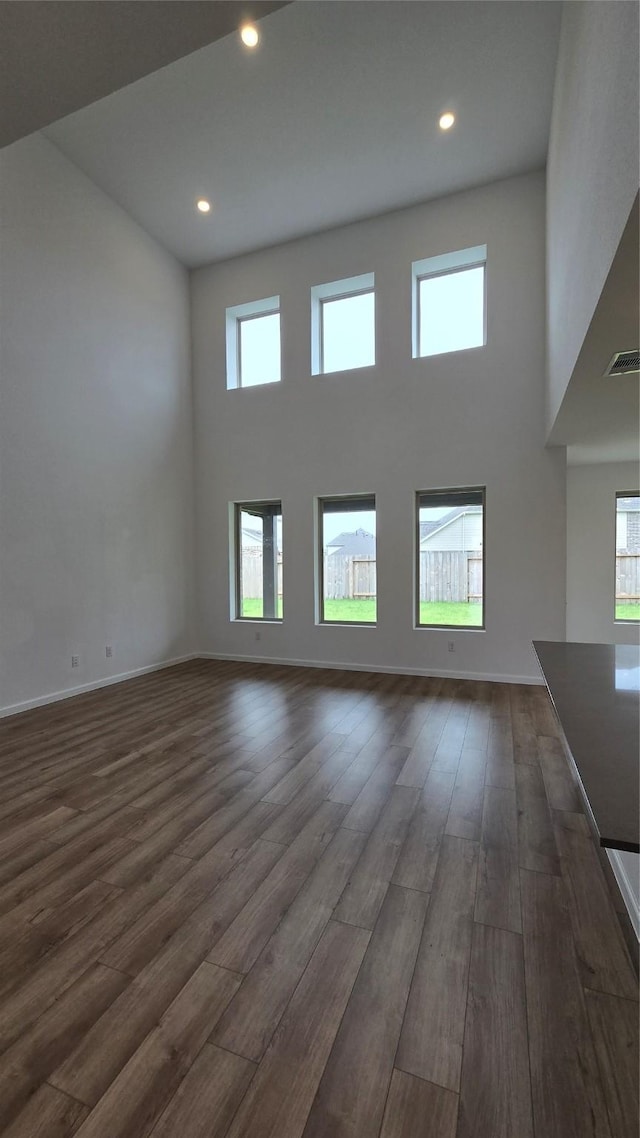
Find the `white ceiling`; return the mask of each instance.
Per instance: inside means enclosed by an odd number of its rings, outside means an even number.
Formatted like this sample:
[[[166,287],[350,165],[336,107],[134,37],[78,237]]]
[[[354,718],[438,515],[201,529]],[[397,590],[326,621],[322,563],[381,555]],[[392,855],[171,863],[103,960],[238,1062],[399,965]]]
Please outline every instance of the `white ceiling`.
[[[416,202],[543,166],[546,158],[561,4],[536,0],[407,0],[380,2],[298,0],[261,20],[262,42],[254,54],[243,50],[236,35],[230,35],[47,127],[44,134],[185,264],[196,266]],[[449,135],[438,131],[437,120],[443,109],[453,109],[459,120]],[[207,217],[193,208],[198,195],[210,198],[214,207]]]
[[[119,0],[112,2],[53,0],[0,0],[0,146],[5,146],[223,36],[231,34],[242,17],[256,19],[284,5],[276,0],[149,0]]]

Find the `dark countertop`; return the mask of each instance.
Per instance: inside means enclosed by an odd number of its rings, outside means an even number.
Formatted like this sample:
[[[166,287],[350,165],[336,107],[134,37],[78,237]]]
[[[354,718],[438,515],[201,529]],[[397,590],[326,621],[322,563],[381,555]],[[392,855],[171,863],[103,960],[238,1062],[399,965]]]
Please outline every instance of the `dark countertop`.
[[[534,641],[534,648],[560,723],[564,731],[602,846],[640,853],[640,646]]]

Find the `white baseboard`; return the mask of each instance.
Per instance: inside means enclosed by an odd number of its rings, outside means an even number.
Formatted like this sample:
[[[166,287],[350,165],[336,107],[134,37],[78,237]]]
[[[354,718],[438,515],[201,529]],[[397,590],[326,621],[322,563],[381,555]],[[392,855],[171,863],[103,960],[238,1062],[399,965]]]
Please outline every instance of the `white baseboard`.
[[[428,677],[511,683],[542,686],[544,682],[540,676],[518,676],[499,674],[447,670],[427,667],[417,668],[358,664],[341,662],[298,659],[224,653],[200,652],[199,658],[216,660],[272,664],[287,666],[342,670],[400,675],[412,675]]]
[[[619,887],[637,937],[640,942],[640,901],[632,885],[625,867],[620,856],[620,852],[613,849],[608,849],[607,854]]]
[[[343,662],[310,660],[224,653],[196,652],[96,680],[0,708],[0,719],[129,680],[139,676],[168,668],[195,659],[203,659],[271,664],[285,666],[340,670],[400,675],[412,675],[429,677],[524,684],[540,686],[543,682],[540,676],[516,676],[500,674],[458,671],[432,668],[416,668],[374,665],[366,665]]]
[[[191,653],[185,655],[110,676],[66,689],[0,708],[0,719],[27,711],[34,708],[50,704],[82,694],[126,681],[142,675],[165,669],[187,661],[200,658],[200,653]]]

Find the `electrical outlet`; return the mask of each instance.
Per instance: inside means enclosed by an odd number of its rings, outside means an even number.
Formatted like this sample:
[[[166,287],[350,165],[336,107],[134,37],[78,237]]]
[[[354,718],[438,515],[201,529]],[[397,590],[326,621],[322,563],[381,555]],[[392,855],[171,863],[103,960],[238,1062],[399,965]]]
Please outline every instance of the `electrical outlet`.
[[[448,644],[448,651],[450,652],[454,652],[455,650],[455,645],[454,641],[449,641]]]
[[[113,649],[111,645],[107,645],[105,648],[105,652],[106,658],[112,658],[113,654]]]
[[[78,668],[79,666],[79,656],[77,655],[72,655],[71,660],[71,667],[74,668]]]

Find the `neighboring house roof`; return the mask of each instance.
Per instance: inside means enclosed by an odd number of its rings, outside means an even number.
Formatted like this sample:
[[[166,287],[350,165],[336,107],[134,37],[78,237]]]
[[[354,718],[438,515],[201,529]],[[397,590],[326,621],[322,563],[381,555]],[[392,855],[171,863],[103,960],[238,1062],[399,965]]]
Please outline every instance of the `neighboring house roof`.
[[[262,531],[243,526],[241,529],[241,540],[243,549],[261,549],[263,544],[263,536]],[[278,547],[278,553],[282,553],[280,547]]]
[[[354,556],[375,557],[375,536],[364,529],[358,529],[353,532],[343,532],[327,544],[327,549],[330,554],[338,552],[346,556]]]
[[[243,545],[262,545],[262,541],[263,539],[261,531],[252,529],[247,527],[242,527],[241,534],[242,532],[242,539]]]
[[[420,544],[422,545],[425,539],[444,528],[457,518],[464,514],[475,514],[481,512],[481,506],[459,506],[454,508],[446,514],[434,521],[420,522]]]

